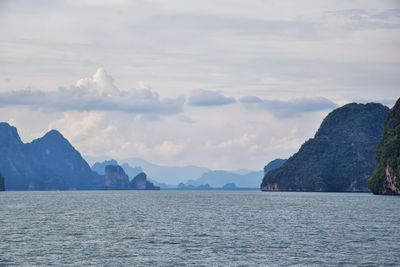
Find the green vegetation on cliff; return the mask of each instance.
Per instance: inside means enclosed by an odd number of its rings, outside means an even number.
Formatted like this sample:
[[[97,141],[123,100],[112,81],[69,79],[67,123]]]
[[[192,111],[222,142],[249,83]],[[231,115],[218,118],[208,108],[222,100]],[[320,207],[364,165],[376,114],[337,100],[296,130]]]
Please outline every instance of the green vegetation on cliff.
[[[266,174],[261,185],[261,190],[294,191],[368,191],[367,180],[374,170],[375,164],[375,151],[383,132],[383,128],[389,109],[383,105],[374,103],[362,104],[351,103],[332,111],[323,121],[314,138],[310,139],[301,146],[300,150],[286,161],[281,167]]]
[[[377,161],[375,170],[372,178],[368,181],[368,185],[372,192],[376,194],[399,194],[400,190],[400,98],[399,98],[389,114],[385,123],[383,136],[377,149],[376,156]]]

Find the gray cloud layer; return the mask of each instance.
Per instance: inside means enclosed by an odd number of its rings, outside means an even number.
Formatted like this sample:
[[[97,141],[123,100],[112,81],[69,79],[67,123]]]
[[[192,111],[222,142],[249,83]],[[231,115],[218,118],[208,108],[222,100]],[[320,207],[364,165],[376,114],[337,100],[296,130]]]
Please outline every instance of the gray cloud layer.
[[[69,88],[61,88],[56,91],[46,92],[42,91],[26,90],[8,92],[0,93],[0,105],[4,106],[21,105],[37,108],[61,111],[69,110],[88,111],[94,110],[101,111],[120,111],[134,113],[154,113],[171,114],[180,113],[185,99],[181,97],[174,99],[161,99],[157,93],[147,89],[137,90],[130,92],[121,92],[120,94],[111,96],[95,94],[85,89],[74,87]]]
[[[326,12],[336,15],[344,17],[351,21],[347,24],[350,29],[400,29],[400,24],[399,20],[400,16],[400,11],[399,7],[394,9],[388,9],[384,10],[374,11],[363,9],[349,9]]]
[[[234,98],[225,96],[221,93],[216,91],[205,90],[201,89],[196,89],[198,90],[193,91],[188,100],[188,104],[192,106],[210,106],[225,105],[234,103],[236,101]]]
[[[17,105],[29,106],[35,108],[63,111],[67,110],[90,111],[94,110],[99,111],[119,111],[133,113],[177,114],[181,112],[185,100],[183,96],[173,99],[167,98],[162,100],[157,93],[149,89],[138,89],[127,91],[123,91],[117,88],[114,84],[113,78],[101,68],[91,77],[85,78],[78,81],[76,86],[72,86],[68,88],[62,87],[55,91],[44,91],[27,89],[25,90],[5,92],[0,93],[0,105],[6,106]]]
[[[113,82],[113,78],[100,68],[92,77],[84,78],[78,81],[76,86],[72,86],[68,88],[62,87],[55,91],[44,91],[28,89],[16,91],[0,92],[0,106],[12,106],[17,105],[53,111],[65,111],[69,110],[84,111],[118,111],[130,113],[162,115],[165,114],[175,114],[182,113],[185,102],[184,96],[172,98],[161,99],[157,93],[149,89],[138,89],[127,91],[123,91],[117,88]],[[229,105],[238,102],[248,108],[265,110],[279,116],[289,117],[306,112],[312,112],[332,109],[336,107],[335,103],[324,97],[294,99],[285,101],[281,100],[274,100],[262,99],[256,96],[246,96],[237,100],[233,97],[228,97],[217,91],[198,89],[192,92],[186,104],[189,106],[201,107]],[[193,123],[194,121],[183,115],[176,119],[183,122]]]
[[[239,102],[243,103],[246,107],[251,108],[263,109],[271,112],[277,115],[286,117],[306,112],[310,112],[326,110],[333,109],[337,107],[335,103],[330,100],[326,98],[321,97],[311,98],[303,98],[284,101],[280,100],[271,100],[261,99],[255,96],[247,96],[239,99]]]

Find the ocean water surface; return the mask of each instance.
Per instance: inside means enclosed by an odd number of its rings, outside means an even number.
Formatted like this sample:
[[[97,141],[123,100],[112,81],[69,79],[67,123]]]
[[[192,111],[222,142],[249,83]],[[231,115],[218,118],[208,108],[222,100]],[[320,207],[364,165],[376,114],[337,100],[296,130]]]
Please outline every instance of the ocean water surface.
[[[329,193],[264,193],[255,191],[62,191],[58,192],[0,192],[0,266],[26,265],[79,266],[183,266],[187,265],[202,266],[400,266],[400,197],[376,196],[371,194]]]

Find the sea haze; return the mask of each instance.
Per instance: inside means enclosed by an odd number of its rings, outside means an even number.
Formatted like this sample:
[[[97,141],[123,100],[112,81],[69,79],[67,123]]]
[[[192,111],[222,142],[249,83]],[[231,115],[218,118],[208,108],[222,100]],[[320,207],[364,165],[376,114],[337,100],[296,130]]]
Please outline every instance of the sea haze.
[[[287,266],[291,265],[310,266],[395,266],[400,260],[400,198],[368,194],[330,193],[287,193],[283,192],[265,193],[250,191],[195,191],[159,191],[155,192],[125,191],[33,191],[27,192],[5,192],[0,195],[0,265],[41,265],[48,264],[54,266],[69,265],[82,266],[93,265],[116,266],[157,266],[206,265]]]

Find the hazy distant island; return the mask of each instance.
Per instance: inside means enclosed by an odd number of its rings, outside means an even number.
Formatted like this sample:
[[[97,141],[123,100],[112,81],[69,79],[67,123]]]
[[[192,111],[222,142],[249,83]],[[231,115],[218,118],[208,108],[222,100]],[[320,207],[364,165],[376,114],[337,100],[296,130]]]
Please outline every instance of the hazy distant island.
[[[377,162],[373,177],[369,180],[368,185],[371,190],[374,194],[386,194],[391,195],[396,194],[400,194],[400,98],[399,98],[387,117],[384,128],[383,137],[378,146],[377,151]]]
[[[202,184],[198,185],[186,184],[181,182],[177,185],[176,189],[181,190],[227,190],[231,191],[248,190],[258,190],[258,188],[250,187],[239,187],[233,182],[222,185],[224,186],[217,187],[213,187],[209,184]]]
[[[92,165],[91,169],[99,174],[104,175],[105,175],[106,171],[106,167],[109,165],[119,165],[125,172],[128,176],[133,177],[144,171],[143,170],[142,168],[138,166],[133,167],[126,163],[120,164],[119,164],[117,160],[113,159],[109,159],[111,160],[106,160],[102,162],[96,162]]]
[[[147,175],[143,172],[137,173],[131,181],[129,177],[121,166],[115,164],[113,165],[106,165],[105,170],[105,183],[106,189],[115,190],[130,190],[128,189],[137,190],[160,190],[160,187],[156,186],[151,182],[147,180]]]
[[[198,190],[214,190],[218,189],[223,190],[233,190],[256,189],[259,187],[260,180],[263,174],[262,170],[258,171],[244,170],[232,171],[203,169],[203,172],[198,172],[203,168],[195,166],[186,166],[182,167],[174,166],[164,166],[152,164],[145,162],[143,169],[141,166],[131,166],[129,163],[125,162],[121,164],[115,159],[111,159],[100,162],[96,162],[92,165],[91,169],[99,174],[104,175],[106,166],[109,165],[119,165],[129,177],[134,177],[140,173],[145,172],[147,176],[154,177],[158,174],[157,180],[150,178],[147,179],[160,189]],[[176,184],[170,184],[163,182],[158,181],[160,180],[165,181],[165,175],[168,175],[167,179],[175,173],[179,176],[183,173],[190,173],[190,169],[193,169],[200,177],[193,179],[186,179],[182,178],[183,181]],[[279,167],[286,160],[280,159],[276,159],[267,164],[264,168],[264,173]],[[136,160],[132,162],[141,163],[145,161]],[[162,170],[166,170],[166,174],[163,175]]]
[[[244,171],[246,170],[236,172],[232,171],[218,170],[214,170],[206,172],[197,179],[191,179],[186,182],[186,187],[190,188],[201,187],[205,187],[209,186],[215,188],[229,189],[231,184],[235,184],[235,188],[258,188],[261,178],[265,173],[275,169],[281,166],[285,160],[280,159],[276,159],[265,165],[264,170],[254,171]]]
[[[260,190],[267,191],[332,191],[341,192],[368,191],[367,182],[375,167],[375,150],[383,134],[384,123],[389,112],[389,108],[381,104],[372,103],[364,104],[351,103],[336,109],[327,115],[314,137],[303,144],[300,149],[279,168],[264,175]]]

